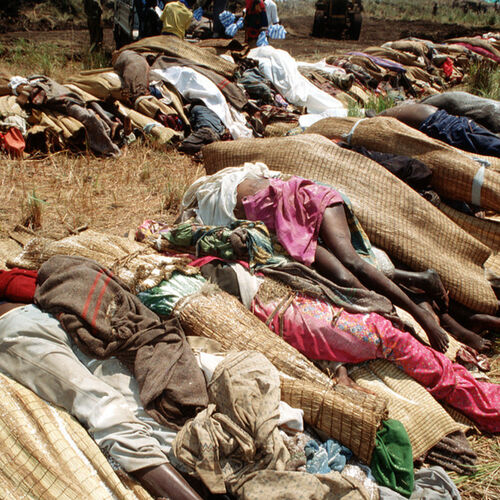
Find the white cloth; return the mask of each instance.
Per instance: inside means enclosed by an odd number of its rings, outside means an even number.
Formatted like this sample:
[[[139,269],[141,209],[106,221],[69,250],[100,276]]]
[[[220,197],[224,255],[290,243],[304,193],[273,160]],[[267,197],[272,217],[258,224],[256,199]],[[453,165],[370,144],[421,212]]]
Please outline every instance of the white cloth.
[[[238,263],[231,263],[230,265],[233,271],[235,272],[241,297],[241,301],[246,308],[250,309],[252,301],[257,293],[260,286],[264,280],[262,278],[250,273],[245,267]]]
[[[318,70],[323,72],[329,75],[337,74],[345,75],[346,73],[345,69],[340,67],[328,64],[325,59],[313,63],[307,62],[297,61],[297,68],[305,68],[313,70]]]
[[[176,433],[159,424],[146,414],[140,402],[137,382],[127,369],[115,358],[104,360],[93,360],[81,352],[53,316],[42,311],[33,304],[17,308],[0,317],[0,369],[9,376],[30,389],[45,400],[64,408],[80,421],[101,448],[107,450],[109,454],[125,471],[130,472],[167,463],[167,456]]]
[[[243,167],[230,167],[222,170],[213,175],[199,178],[185,192],[181,205],[182,211],[194,208],[197,215],[197,221],[203,224],[217,226],[227,225],[235,220],[234,211],[237,201],[237,186],[244,180],[249,178],[253,179],[279,177],[279,172],[269,170],[264,163],[245,163]]]
[[[243,138],[249,138],[253,136],[251,129],[246,126],[246,121],[243,115],[233,108],[226,100],[223,94],[212,81],[192,68],[177,66],[172,66],[168,68],[151,70],[151,76],[170,82],[186,100],[201,99],[207,107],[217,114],[217,115],[230,132],[234,139]]]
[[[258,60],[259,65],[259,69],[274,85],[281,94],[286,98],[288,102],[297,106],[306,106],[308,113],[319,114],[331,109],[331,116],[343,117],[347,117],[347,110],[340,101],[331,96],[317,87],[304,77],[298,70],[297,63],[289,53],[283,50],[277,49],[271,46],[265,46],[252,49],[248,55],[249,58]]]
[[[279,420],[278,425],[288,431],[292,433],[304,431],[304,423],[303,418],[304,412],[302,409],[294,408],[289,405],[284,401],[280,401],[279,406]]]
[[[269,26],[279,23],[279,19],[277,9],[276,3],[272,0],[265,0],[265,5],[268,23]]]
[[[14,76],[12,77],[11,77],[8,85],[14,95],[18,96],[17,88],[21,85],[29,84],[29,81],[24,77],[18,76]]]

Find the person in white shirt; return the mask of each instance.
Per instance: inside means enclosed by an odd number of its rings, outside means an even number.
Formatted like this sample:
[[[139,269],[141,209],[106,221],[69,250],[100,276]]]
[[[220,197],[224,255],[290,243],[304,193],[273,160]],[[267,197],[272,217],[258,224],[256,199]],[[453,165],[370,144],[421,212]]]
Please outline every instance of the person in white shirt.
[[[272,0],[264,0],[266,11],[268,21],[268,25],[270,26],[274,24],[278,24],[279,20],[276,3]]]

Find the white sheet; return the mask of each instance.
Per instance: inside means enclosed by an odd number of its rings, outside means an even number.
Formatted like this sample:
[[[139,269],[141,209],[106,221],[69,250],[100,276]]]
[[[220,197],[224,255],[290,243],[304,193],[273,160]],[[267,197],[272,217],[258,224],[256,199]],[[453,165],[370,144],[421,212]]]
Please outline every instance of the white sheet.
[[[190,67],[173,66],[168,68],[151,70],[152,77],[160,78],[171,83],[179,92],[187,100],[199,99],[204,102],[206,106],[216,113],[226,127],[228,128],[234,139],[243,138],[249,138],[253,136],[251,129],[246,126],[246,121],[243,115],[233,108],[227,102],[224,96],[214,83],[205,76]]]
[[[283,50],[277,49],[269,45],[252,49],[247,56],[258,61],[260,70],[275,86],[282,95],[291,103],[297,106],[306,106],[308,113],[319,114],[328,110],[331,112],[330,116],[344,117],[347,116],[347,110],[340,101],[321,90],[299,73],[297,63],[289,53]]]
[[[269,178],[278,176],[279,172],[269,170],[264,163],[245,163],[243,167],[229,167],[222,170],[213,175],[199,178],[186,191],[181,204],[182,210],[196,207],[197,219],[201,224],[218,226],[227,225],[236,219],[234,215],[234,210],[237,200],[237,186],[246,178]]]

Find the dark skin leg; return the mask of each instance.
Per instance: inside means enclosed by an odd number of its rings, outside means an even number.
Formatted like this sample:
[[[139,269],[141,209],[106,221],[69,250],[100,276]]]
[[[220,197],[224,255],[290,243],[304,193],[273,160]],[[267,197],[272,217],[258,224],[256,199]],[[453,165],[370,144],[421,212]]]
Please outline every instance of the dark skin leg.
[[[450,313],[458,319],[471,330],[477,333],[488,331],[499,334],[500,332],[500,317],[481,313],[475,313],[462,305],[452,301],[450,303]]]
[[[315,262],[319,271],[330,269],[330,276],[339,270],[338,261],[356,278],[349,283],[349,273],[342,273],[340,277],[342,285],[354,287],[361,283],[366,287],[375,291],[387,297],[396,305],[408,311],[423,328],[426,332],[432,347],[440,352],[445,352],[448,345],[448,339],[446,334],[427,311],[414,303],[399,287],[373,266],[361,259],[352,246],[350,232],[345,215],[343,204],[339,204],[326,208],[320,230],[320,235],[324,241],[327,248],[332,252],[334,259],[331,258],[321,250],[317,252]],[[339,280],[336,276],[335,280],[338,284]]]
[[[356,390],[370,394],[376,394],[371,391],[359,385],[350,378],[347,371],[346,367],[342,365],[337,369],[336,374],[338,384],[346,386]]]
[[[427,271],[417,272],[396,269],[393,278],[392,278],[395,283],[411,288],[416,288],[425,292],[436,301],[439,306],[444,310],[448,309],[449,301],[448,293],[446,290],[437,272],[432,269],[428,269]]]
[[[167,463],[165,464],[135,471],[132,475],[147,489],[149,493],[155,497],[165,497],[174,500],[203,500],[198,494],[172,465]]]
[[[473,348],[479,352],[486,352],[492,349],[493,345],[491,341],[484,339],[480,336],[472,331],[462,326],[447,313],[444,313],[439,315],[441,324],[456,340]]]
[[[434,106],[425,104],[415,103],[413,104],[409,104],[397,106],[388,109],[380,113],[378,116],[386,116],[393,117],[406,124],[414,128],[418,129],[423,122],[430,116],[436,112],[438,108]]]

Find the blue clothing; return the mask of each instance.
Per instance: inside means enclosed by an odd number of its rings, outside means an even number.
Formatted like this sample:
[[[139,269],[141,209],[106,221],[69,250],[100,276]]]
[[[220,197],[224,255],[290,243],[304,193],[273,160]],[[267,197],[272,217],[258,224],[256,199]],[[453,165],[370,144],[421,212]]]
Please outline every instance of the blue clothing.
[[[419,130],[429,136],[466,151],[478,154],[497,157],[500,157],[500,138],[485,128],[480,126],[473,121],[465,117],[460,117],[448,114],[445,110],[438,110],[427,118],[420,126]]]
[[[342,472],[347,462],[352,456],[352,452],[346,447],[342,445],[337,441],[333,439],[329,439],[325,443],[319,444],[313,440],[309,441],[305,446],[306,464],[306,471],[313,474],[326,474],[332,471]]]

